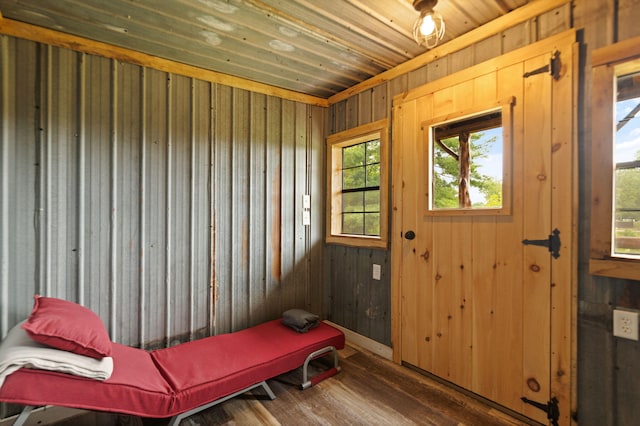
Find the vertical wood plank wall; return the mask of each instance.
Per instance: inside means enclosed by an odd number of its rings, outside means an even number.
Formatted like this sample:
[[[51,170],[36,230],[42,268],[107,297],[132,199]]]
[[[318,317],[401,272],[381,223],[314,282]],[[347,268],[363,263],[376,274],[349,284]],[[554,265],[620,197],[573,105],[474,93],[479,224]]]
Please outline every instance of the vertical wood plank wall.
[[[453,54],[439,59],[423,67],[332,105],[329,110],[328,135],[379,119],[391,116],[391,102],[394,95],[570,28],[577,28],[580,45],[580,73],[578,82],[579,216],[578,326],[577,371],[578,417],[580,425],[634,425],[640,413],[637,402],[640,391],[640,370],[636,367],[640,354],[640,343],[612,337],[612,310],[616,307],[640,309],[640,282],[592,276],[588,273],[590,204],[591,88],[591,52],[595,49],[639,35],[640,6],[636,0],[574,0],[571,4],[549,12],[535,19],[504,31]],[[391,344],[387,330],[390,326],[389,301],[385,292],[390,286],[390,250],[369,250],[328,245],[326,253],[328,287],[332,289],[333,317],[339,324],[387,345]],[[372,263],[383,264],[383,281],[371,281]],[[383,316],[371,317],[370,312],[386,312]]]
[[[114,340],[123,344],[154,348],[208,335],[237,330],[281,315],[284,309],[299,307],[322,313],[328,304],[323,301],[322,270],[322,208],[312,209],[312,226],[302,226],[302,194],[310,193],[315,206],[322,206],[323,161],[326,109],[175,75],[86,54],[4,36],[0,38],[0,241],[0,335],[29,315],[35,293],[76,301],[98,312]]]

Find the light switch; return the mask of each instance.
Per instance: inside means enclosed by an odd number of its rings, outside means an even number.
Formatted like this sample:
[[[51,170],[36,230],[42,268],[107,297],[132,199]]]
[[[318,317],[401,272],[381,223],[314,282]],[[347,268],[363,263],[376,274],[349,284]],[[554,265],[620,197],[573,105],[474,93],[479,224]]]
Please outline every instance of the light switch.
[[[308,194],[304,194],[303,197],[303,208],[306,209],[310,209],[311,205],[310,204],[310,195]]]
[[[304,210],[303,213],[303,225],[306,226],[310,225],[310,211],[308,210]]]
[[[377,264],[373,264],[372,277],[375,280],[380,280],[381,278],[381,265]]]

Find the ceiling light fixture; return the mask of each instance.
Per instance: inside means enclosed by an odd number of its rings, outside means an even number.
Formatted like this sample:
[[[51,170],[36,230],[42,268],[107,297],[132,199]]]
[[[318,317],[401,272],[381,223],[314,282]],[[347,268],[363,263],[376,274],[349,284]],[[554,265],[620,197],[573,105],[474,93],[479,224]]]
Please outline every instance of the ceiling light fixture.
[[[414,24],[413,33],[413,37],[418,44],[430,49],[436,46],[443,37],[445,32],[445,24],[441,15],[433,10],[438,0],[413,0],[413,8],[421,14]]]

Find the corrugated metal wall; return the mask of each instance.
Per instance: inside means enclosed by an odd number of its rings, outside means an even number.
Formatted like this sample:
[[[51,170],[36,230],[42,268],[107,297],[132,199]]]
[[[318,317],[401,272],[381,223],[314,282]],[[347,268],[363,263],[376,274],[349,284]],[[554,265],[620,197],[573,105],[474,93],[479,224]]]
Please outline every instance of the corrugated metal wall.
[[[467,48],[436,60],[418,69],[332,105],[329,110],[328,135],[391,116],[393,97],[406,91],[477,64],[571,28],[572,20],[572,6],[567,4],[531,20],[507,29]],[[329,286],[333,295],[333,318],[341,325],[386,345],[391,345],[390,279],[391,252],[387,250],[377,250],[329,246],[326,253],[329,272]],[[372,267],[374,263],[381,264],[383,273],[381,281],[372,280]],[[345,261],[350,266],[344,267]]]
[[[76,301],[96,311],[103,319],[114,341],[149,348],[238,329],[279,316],[284,309],[300,306],[322,314],[322,224],[325,109],[9,37],[0,37],[0,242],[0,332],[2,336],[30,312],[34,293]],[[302,226],[302,194],[312,194],[312,226]]]

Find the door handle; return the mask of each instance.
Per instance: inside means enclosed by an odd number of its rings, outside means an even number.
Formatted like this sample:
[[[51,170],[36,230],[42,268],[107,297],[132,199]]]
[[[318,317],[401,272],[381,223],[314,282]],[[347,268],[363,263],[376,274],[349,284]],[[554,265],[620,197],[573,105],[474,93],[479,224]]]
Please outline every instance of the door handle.
[[[410,230],[404,233],[404,238],[408,240],[412,240],[414,239],[416,235],[415,232]]]

